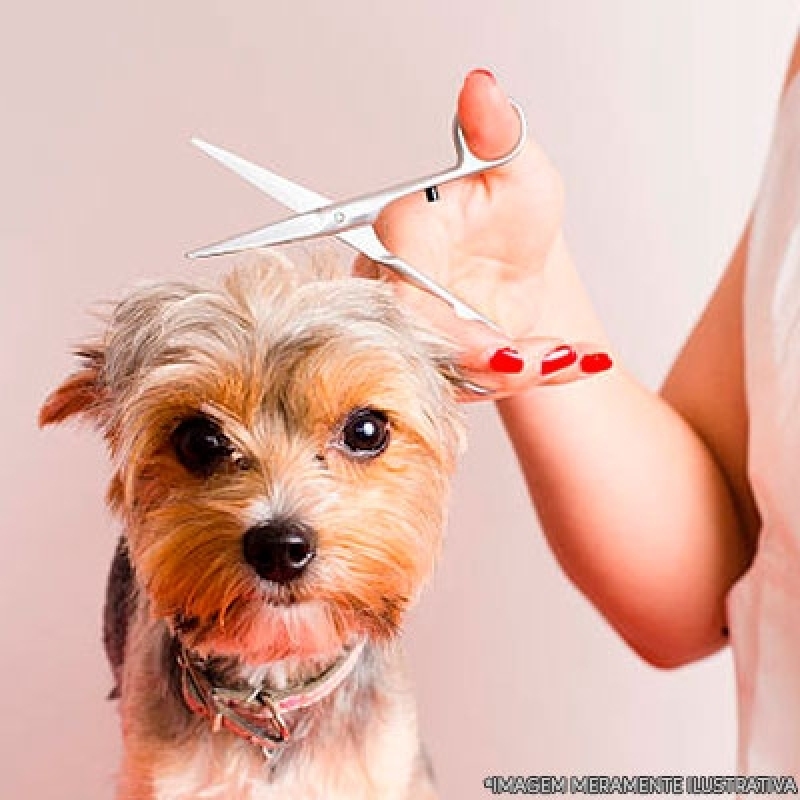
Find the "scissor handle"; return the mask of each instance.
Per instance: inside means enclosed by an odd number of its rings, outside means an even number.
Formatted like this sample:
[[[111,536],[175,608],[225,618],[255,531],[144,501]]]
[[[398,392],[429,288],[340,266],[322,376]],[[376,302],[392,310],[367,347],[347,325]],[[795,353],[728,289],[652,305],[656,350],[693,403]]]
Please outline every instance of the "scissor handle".
[[[454,118],[453,129],[453,136],[457,157],[457,162],[455,167],[447,173],[449,180],[473,174],[492,168],[504,165],[512,160],[520,153],[524,146],[527,138],[527,122],[522,108],[514,101],[510,100],[511,105],[517,114],[520,124],[520,132],[518,140],[512,150],[499,158],[486,160],[478,157],[469,149],[461,126],[456,114]],[[449,177],[454,172],[459,174]]]
[[[454,166],[445,170],[341,203],[332,204],[316,211],[319,221],[315,235],[337,234],[364,225],[371,225],[384,207],[395,200],[420,191],[507,164],[519,154],[525,145],[527,134],[527,125],[523,110],[516,102],[510,101],[520,120],[520,135],[515,145],[507,154],[495,159],[481,159],[469,150],[457,116],[454,120],[453,131],[457,160]]]
[[[434,186],[449,182],[507,164],[521,152],[525,145],[527,137],[527,124],[523,109],[512,99],[511,104],[520,121],[520,131],[518,140],[512,149],[506,154],[494,159],[481,159],[469,149],[457,116],[454,118],[453,135],[457,158],[456,165],[443,171],[399,185],[364,198],[367,203],[372,205],[375,216],[380,209],[394,199]]]

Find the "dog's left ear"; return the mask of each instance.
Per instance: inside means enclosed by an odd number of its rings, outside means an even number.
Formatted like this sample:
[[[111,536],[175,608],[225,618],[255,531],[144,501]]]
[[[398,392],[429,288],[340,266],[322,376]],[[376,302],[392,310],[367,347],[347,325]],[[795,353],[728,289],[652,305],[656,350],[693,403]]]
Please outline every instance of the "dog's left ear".
[[[455,390],[457,398],[462,401],[478,400],[490,397],[494,393],[491,388],[480,385],[470,378],[461,367],[455,358],[444,358],[436,362],[439,373],[446,379]]]
[[[477,384],[462,366],[459,359],[460,351],[458,346],[451,340],[444,335],[425,326],[421,325],[415,319],[415,333],[417,340],[421,342],[428,357],[436,367],[438,372],[448,383],[454,391],[458,400],[476,400],[486,398],[492,394],[492,389]]]
[[[82,362],[82,367],[71,375],[54,391],[48,397],[39,412],[38,421],[41,427],[62,422],[73,415],[81,414],[97,418],[104,404],[105,393],[102,386],[103,351],[99,346],[82,347],[76,354]]]

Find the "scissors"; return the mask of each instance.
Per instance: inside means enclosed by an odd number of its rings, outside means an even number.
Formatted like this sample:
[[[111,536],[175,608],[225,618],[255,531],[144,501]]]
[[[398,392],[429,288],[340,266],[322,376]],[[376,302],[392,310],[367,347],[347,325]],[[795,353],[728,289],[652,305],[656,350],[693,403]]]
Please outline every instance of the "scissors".
[[[194,137],[191,142],[208,155],[271,197],[298,214],[250,232],[187,253],[189,259],[227,254],[300,240],[332,235],[345,242],[374,261],[386,266],[407,281],[439,298],[449,305],[460,319],[479,321],[498,331],[497,325],[422,272],[389,251],[378,238],[372,225],[383,208],[397,199],[423,190],[431,203],[438,198],[437,186],[507,164],[518,155],[526,142],[527,124],[522,108],[512,100],[512,105],[520,120],[520,134],[517,143],[507,154],[496,159],[480,159],[469,150],[461,127],[456,116],[452,127],[457,160],[453,168],[346,201],[334,203],[326,197],[248,161],[228,151]]]

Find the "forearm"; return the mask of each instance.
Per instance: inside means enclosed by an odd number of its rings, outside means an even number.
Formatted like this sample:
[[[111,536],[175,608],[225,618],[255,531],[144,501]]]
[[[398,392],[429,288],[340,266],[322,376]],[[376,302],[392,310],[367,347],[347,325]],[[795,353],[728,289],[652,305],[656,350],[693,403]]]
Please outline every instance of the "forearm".
[[[618,364],[611,372],[572,384],[532,390],[498,402],[498,408],[515,449],[547,539],[564,570],[639,654],[656,665],[680,664],[715,651],[724,641],[724,599],[728,589],[745,567],[750,553],[740,527],[726,479],[701,437],[663,399],[643,388]],[[563,248],[558,246],[552,272],[563,286],[554,288],[551,296],[564,298],[551,318],[541,323],[571,339],[603,343],[606,338]]]

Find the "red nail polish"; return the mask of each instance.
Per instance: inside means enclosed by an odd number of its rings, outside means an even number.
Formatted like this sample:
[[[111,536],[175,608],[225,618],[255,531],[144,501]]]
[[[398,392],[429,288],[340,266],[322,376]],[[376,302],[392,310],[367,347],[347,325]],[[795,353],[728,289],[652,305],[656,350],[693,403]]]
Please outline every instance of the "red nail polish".
[[[611,368],[613,363],[609,355],[603,352],[599,353],[588,354],[582,357],[580,364],[581,369],[584,373],[593,374],[605,371]]]
[[[477,69],[473,71],[476,73],[481,74],[487,77],[494,82],[496,82],[496,78],[494,74],[489,70],[484,68]]]
[[[577,361],[577,355],[574,349],[567,345],[562,345],[548,352],[543,358],[541,364],[541,375],[546,376],[572,365]]]
[[[496,351],[489,360],[489,365],[493,371],[504,373],[520,373],[524,368],[524,360],[516,349],[509,347],[505,347]]]

